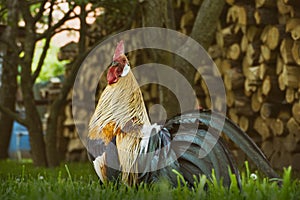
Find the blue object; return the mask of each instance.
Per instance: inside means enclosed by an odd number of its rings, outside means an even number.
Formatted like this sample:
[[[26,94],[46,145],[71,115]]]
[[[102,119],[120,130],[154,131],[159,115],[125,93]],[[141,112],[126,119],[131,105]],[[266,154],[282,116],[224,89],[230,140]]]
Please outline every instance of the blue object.
[[[9,153],[10,155],[17,154],[22,151],[30,151],[29,134],[27,128],[24,126],[15,121],[13,124],[13,126],[10,143],[9,149]]]

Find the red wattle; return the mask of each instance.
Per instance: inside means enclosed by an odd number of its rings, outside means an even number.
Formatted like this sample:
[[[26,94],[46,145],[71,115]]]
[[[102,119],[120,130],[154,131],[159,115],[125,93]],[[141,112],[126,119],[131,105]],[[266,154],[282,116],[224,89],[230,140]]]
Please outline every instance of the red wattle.
[[[117,69],[116,67],[112,67],[108,69],[107,76],[107,80],[108,84],[112,84],[117,82],[118,78],[117,73]]]

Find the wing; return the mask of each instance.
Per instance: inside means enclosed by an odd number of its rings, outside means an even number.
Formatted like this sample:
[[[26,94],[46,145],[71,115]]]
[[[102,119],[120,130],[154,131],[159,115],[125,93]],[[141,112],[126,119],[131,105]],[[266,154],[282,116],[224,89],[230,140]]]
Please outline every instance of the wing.
[[[87,148],[90,161],[92,161],[94,165],[95,170],[101,181],[101,182],[114,181],[118,179],[120,175],[121,171],[116,144],[116,140],[114,137],[113,140],[107,144],[100,139],[94,140],[92,140],[88,139]]]

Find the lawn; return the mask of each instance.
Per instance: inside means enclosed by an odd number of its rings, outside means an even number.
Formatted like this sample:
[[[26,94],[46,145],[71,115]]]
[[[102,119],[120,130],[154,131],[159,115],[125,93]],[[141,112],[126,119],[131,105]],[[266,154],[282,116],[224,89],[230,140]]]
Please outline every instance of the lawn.
[[[54,169],[34,168],[31,162],[27,161],[20,163],[13,161],[0,161],[0,200],[13,199],[28,199],[32,200],[39,199],[110,199],[161,199],[165,200],[170,199],[266,199],[300,199],[300,181],[292,179],[291,174],[291,168],[285,169],[283,176],[283,182],[281,187],[276,183],[260,176],[255,180],[249,171],[247,164],[242,175],[242,180],[243,190],[240,192],[234,182],[229,189],[223,187],[214,180],[213,183],[207,181],[205,177],[195,178],[195,187],[192,189],[184,186],[180,186],[176,188],[171,187],[167,182],[161,182],[150,185],[144,184],[136,188],[131,188],[121,184],[111,183],[107,185],[100,185],[96,176],[90,163],[71,163],[63,164],[59,167]],[[209,190],[205,191],[204,183],[208,183]]]

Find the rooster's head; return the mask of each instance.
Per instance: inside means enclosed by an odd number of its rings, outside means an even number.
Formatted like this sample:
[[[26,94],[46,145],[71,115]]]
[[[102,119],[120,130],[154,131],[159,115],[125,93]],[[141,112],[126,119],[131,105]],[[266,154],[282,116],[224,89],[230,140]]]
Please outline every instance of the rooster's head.
[[[113,60],[110,67],[109,68],[107,74],[107,80],[109,85],[116,83],[119,79],[121,77],[123,77],[127,75],[130,70],[129,62],[127,58],[124,53],[124,44],[123,40],[118,43],[114,53]]]

